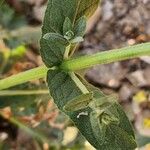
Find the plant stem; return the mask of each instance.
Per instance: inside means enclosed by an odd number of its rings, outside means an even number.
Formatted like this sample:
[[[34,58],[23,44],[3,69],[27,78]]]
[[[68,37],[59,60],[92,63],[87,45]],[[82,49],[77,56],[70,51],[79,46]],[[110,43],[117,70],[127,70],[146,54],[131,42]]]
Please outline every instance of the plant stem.
[[[0,91],[0,96],[12,96],[27,95],[44,95],[49,94],[49,92],[46,88],[46,90],[42,89],[43,90],[4,90]]]
[[[150,55],[150,41],[149,43],[141,44],[133,46],[126,47],[124,48],[107,51],[98,53],[92,55],[82,56],[77,58],[73,58],[69,60],[65,60],[60,66],[61,69],[68,71],[73,71],[88,68],[93,66],[97,64],[106,64],[118,61],[125,60],[142,56],[149,55]],[[22,73],[17,74],[2,80],[0,80],[0,90],[4,89],[20,84],[24,83],[28,81],[37,79],[45,77],[48,69],[44,66],[39,67]]]
[[[17,85],[33,80],[34,80],[45,77],[46,73],[48,69],[49,68],[44,67],[46,66],[42,66],[40,67],[39,67],[32,69],[28,71],[23,72],[16,75],[13,75],[5,79],[1,80],[0,81],[0,90],[4,89]]]
[[[60,67],[61,69],[69,71],[73,71],[88,68],[98,64],[106,64],[118,61],[120,61],[134,58],[146,55],[150,55],[150,41],[149,43],[134,45],[136,46],[131,46],[119,49],[116,49],[102,52],[91,55],[87,55],[79,57],[73,59],[67,60],[62,63]]]

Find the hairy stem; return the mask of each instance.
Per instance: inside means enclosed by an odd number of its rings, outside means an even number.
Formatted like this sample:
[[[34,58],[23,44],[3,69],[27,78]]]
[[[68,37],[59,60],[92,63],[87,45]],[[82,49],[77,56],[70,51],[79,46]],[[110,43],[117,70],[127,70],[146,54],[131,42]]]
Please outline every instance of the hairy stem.
[[[150,41],[149,43],[141,44],[135,46],[131,46],[119,49],[112,50],[98,53],[92,55],[82,56],[77,58],[73,58],[69,60],[65,60],[60,66],[61,69],[68,71],[73,71],[88,68],[93,66],[97,64],[106,64],[118,61],[125,60],[142,56],[149,55],[150,55]],[[48,69],[44,66],[39,67],[25,72],[14,75],[2,80],[0,80],[0,90],[8,88],[19,84],[24,83],[28,81],[37,79],[45,77]]]
[[[41,90],[4,90],[0,91],[0,96],[12,96],[27,95],[44,95],[49,94],[49,92],[46,88],[45,90],[43,89]]]
[[[29,81],[34,80],[45,77],[45,76],[47,72],[48,68],[44,67],[46,66],[43,66],[39,67],[32,69],[28,71],[23,72],[16,75],[13,75],[5,79],[1,80],[0,81],[0,90],[9,88],[10,87],[24,83]]]
[[[106,64],[114,62],[119,61],[125,60],[142,56],[146,55],[150,55],[150,41],[149,43],[141,44],[133,46],[126,47],[124,48],[111,50],[94,54],[92,55],[87,55],[80,57],[68,60],[63,62],[60,67],[61,69],[69,71],[73,71],[88,68],[98,64]]]

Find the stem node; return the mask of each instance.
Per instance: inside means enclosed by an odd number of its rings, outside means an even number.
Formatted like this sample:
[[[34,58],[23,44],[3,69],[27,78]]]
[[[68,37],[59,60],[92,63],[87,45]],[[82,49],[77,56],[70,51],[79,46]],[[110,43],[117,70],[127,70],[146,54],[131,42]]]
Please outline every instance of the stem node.
[[[118,61],[120,61],[134,58],[147,55],[150,55],[150,42],[147,42],[149,43],[134,45],[136,46],[131,46],[119,49],[112,50],[98,53],[91,55],[83,56],[76,58],[69,59],[64,61],[60,66],[61,69],[64,70],[69,71],[73,71],[88,68],[93,66],[97,64],[106,64]],[[2,80],[0,80],[0,90],[6,89],[13,86],[24,83],[31,80],[34,80],[45,77],[48,70],[49,69],[44,66],[40,66],[40,67],[35,68],[25,72],[14,75]]]

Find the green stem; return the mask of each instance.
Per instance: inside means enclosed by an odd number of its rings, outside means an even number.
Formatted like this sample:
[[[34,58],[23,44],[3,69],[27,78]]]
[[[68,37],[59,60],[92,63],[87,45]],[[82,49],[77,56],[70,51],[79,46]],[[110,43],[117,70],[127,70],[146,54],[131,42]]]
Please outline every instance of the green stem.
[[[9,88],[10,87],[24,83],[29,81],[34,80],[45,77],[45,76],[47,72],[48,68],[44,67],[46,66],[43,66],[39,67],[32,69],[28,71],[23,72],[16,75],[13,75],[5,79],[1,80],[0,81],[0,90]]]
[[[88,68],[98,64],[106,64],[118,61],[120,61],[134,58],[146,55],[150,55],[150,41],[149,43],[134,45],[136,46],[131,46],[119,49],[116,49],[103,52],[97,53],[92,55],[88,55],[72,59],[65,61],[61,64],[60,68],[64,70],[71,71],[73,71]]]
[[[150,55],[150,41],[149,43],[141,44],[135,46],[131,46],[124,48],[107,51],[98,53],[92,55],[82,56],[77,58],[73,58],[69,60],[65,60],[60,66],[61,69],[68,71],[73,71],[88,68],[93,66],[97,64],[106,64],[118,61],[125,60],[142,56]],[[0,80],[0,90],[4,89],[20,84],[24,83],[28,81],[37,79],[45,77],[48,69],[44,66],[43,66],[21,73],[17,74],[2,80]]]
[[[73,80],[82,92],[82,93],[86,94],[89,93],[89,92],[85,86],[83,84],[73,72],[71,72],[70,75]]]
[[[44,89],[40,90],[4,90],[0,91],[0,96],[12,96],[27,95],[42,95],[49,94],[49,91],[47,90],[42,90]]]

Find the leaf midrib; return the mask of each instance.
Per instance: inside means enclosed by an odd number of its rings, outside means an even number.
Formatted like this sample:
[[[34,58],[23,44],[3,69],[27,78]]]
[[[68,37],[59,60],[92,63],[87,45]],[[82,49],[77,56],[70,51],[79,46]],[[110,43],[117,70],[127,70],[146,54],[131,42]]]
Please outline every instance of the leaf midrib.
[[[77,4],[77,6],[73,20],[73,26],[74,26],[78,12],[80,6],[81,0],[79,0]]]

